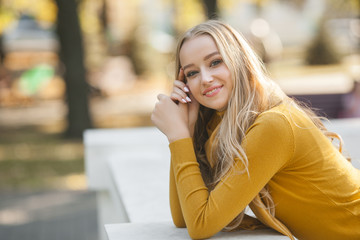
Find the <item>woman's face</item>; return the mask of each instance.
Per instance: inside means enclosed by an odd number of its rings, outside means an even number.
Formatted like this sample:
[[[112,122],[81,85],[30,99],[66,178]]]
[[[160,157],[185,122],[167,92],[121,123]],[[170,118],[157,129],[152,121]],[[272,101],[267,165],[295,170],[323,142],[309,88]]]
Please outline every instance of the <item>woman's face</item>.
[[[201,35],[199,36],[185,41],[182,46],[179,53],[180,61],[182,67],[190,90],[195,99],[202,105],[215,110],[220,111],[227,109],[227,104],[230,98],[233,86],[230,71],[223,61],[215,42],[211,36],[207,35]]]

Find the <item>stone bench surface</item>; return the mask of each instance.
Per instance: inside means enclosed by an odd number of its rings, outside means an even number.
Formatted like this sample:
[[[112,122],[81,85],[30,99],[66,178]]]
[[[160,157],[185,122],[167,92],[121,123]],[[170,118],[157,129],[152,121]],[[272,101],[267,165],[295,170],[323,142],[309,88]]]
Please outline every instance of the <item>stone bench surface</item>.
[[[164,145],[164,148],[157,149],[157,151],[145,152],[140,149],[138,150],[137,154],[124,153],[120,155],[114,155],[109,158],[109,167],[111,174],[124,205],[128,218],[130,222],[171,221],[171,216],[169,202],[169,182],[170,154],[167,145]]]
[[[110,224],[105,225],[106,232],[107,232],[109,240],[121,240],[125,239],[138,240],[150,239],[159,240],[179,240],[190,239],[186,228],[177,228],[170,222],[151,222],[149,223],[132,223]],[[282,235],[271,229],[261,229],[252,231],[244,230],[232,232],[220,232],[210,238],[213,240],[220,239],[232,239],[253,240],[257,239],[266,240],[275,240],[288,239],[287,237]]]

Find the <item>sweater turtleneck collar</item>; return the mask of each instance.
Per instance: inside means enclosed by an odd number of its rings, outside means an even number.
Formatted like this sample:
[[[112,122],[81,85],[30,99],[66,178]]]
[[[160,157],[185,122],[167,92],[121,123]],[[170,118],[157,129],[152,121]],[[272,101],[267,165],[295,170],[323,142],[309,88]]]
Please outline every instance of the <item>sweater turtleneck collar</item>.
[[[220,117],[223,118],[224,114],[225,114],[226,110],[221,110],[223,111],[215,111],[215,114]]]

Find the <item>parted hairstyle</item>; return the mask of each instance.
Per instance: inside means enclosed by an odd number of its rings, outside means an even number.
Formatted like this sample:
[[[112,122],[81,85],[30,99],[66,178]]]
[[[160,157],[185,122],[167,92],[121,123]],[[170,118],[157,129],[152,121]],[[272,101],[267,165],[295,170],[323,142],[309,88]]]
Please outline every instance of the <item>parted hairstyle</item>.
[[[284,93],[275,82],[268,78],[264,66],[260,60],[242,35],[230,26],[218,20],[209,20],[194,27],[188,30],[179,40],[176,52],[175,75],[179,72],[181,66],[179,55],[181,48],[186,41],[201,35],[209,35],[215,42],[224,62],[231,73],[233,85],[231,96],[221,122],[215,130],[213,134],[213,138],[212,153],[207,157],[205,153],[205,143],[209,138],[206,129],[207,125],[215,111],[206,107],[201,105],[195,128],[193,139],[196,156],[200,166],[202,177],[210,192],[228,172],[233,169],[232,167],[235,163],[234,159],[239,159],[242,166],[243,171],[248,173],[248,160],[245,152],[241,145],[243,139],[247,130],[253,123],[259,114],[270,109],[283,102],[293,104],[306,113],[320,130],[326,135],[333,138],[338,138],[340,142],[340,152],[342,141],[338,135],[328,132],[322,123],[320,118],[310,109],[297,103],[288,97]],[[259,193],[270,214],[274,215],[274,204],[266,185]],[[232,230],[239,226],[244,216],[243,210],[224,230]]]

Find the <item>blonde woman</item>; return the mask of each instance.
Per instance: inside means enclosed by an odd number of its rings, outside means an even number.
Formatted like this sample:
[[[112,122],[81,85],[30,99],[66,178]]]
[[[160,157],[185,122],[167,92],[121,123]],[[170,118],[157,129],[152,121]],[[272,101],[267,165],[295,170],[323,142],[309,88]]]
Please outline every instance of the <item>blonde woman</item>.
[[[360,239],[360,174],[332,143],[329,139],[337,136],[326,131],[320,120],[309,109],[300,106],[287,96],[266,76],[262,65],[242,36],[231,27],[219,21],[208,21],[188,30],[179,41],[176,54],[176,70],[177,74],[173,90],[170,96],[160,94],[152,115],[152,122],[168,137],[171,154],[170,185],[170,204],[174,224],[178,227],[187,227],[190,237],[196,239],[207,238],[222,230],[253,229],[266,226],[270,227],[292,239],[296,238],[301,239]],[[255,215],[256,219],[244,214],[244,210],[248,205]]]

